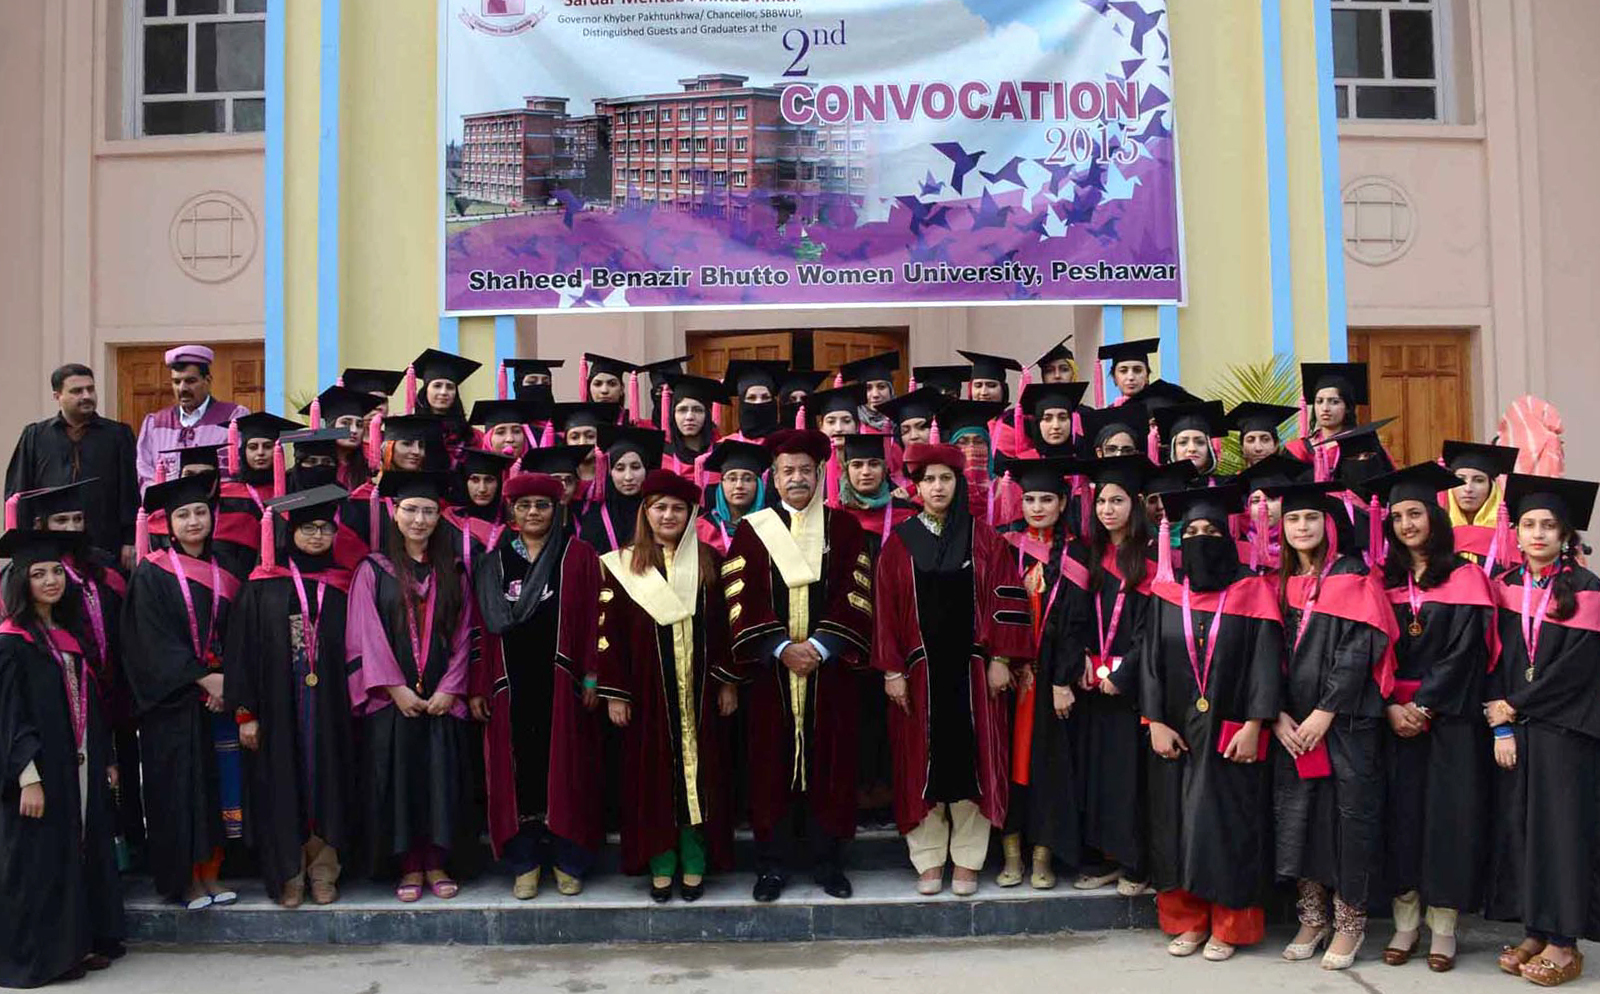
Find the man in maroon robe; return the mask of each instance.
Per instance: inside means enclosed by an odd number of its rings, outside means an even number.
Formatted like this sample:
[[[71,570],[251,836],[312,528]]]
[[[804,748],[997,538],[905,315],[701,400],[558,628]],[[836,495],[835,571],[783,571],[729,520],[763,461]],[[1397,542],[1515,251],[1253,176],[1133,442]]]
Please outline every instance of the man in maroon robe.
[[[815,881],[832,897],[850,898],[853,888],[841,868],[842,842],[855,834],[858,701],[855,673],[867,663],[872,621],[870,563],[861,526],[850,514],[826,507],[820,493],[819,468],[832,450],[828,436],[811,430],[781,430],[764,441],[773,458],[772,479],[781,503],[743,517],[721,568],[734,659],[748,674],[748,732],[751,816],[761,866],[753,894],[756,901],[773,902],[781,895],[802,821],[810,843]]]

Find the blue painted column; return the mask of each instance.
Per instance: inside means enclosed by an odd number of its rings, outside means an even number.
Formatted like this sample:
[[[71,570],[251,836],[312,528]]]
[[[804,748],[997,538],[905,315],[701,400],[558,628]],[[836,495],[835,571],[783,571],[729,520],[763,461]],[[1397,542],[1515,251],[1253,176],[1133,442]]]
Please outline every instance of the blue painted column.
[[[1272,330],[1273,353],[1291,354],[1295,352],[1294,323],[1294,299],[1288,178],[1288,147],[1283,62],[1281,0],[1261,0],[1261,23],[1263,38],[1263,68],[1268,218],[1269,226]]]
[[[454,354],[460,354],[460,342],[459,319],[455,317],[440,317],[438,327],[438,340],[437,349]]]
[[[340,62],[342,0],[321,0],[321,32],[319,74],[318,210],[317,215],[317,375],[319,387],[333,383],[341,371],[340,356]]]
[[[1181,352],[1178,331],[1178,320],[1179,310],[1176,305],[1163,305],[1158,308],[1159,353],[1161,366],[1161,378],[1169,382],[1181,383]]]
[[[1328,331],[1330,361],[1348,361],[1348,336],[1344,242],[1342,230],[1342,190],[1338,149],[1338,125],[1334,78],[1334,51],[1330,0],[1314,0],[1319,97],[1319,119],[1322,168],[1324,219],[1326,244]]]
[[[283,220],[284,216],[285,70],[285,7],[289,0],[268,0],[265,30],[265,119],[263,271],[264,289],[264,406],[267,411],[281,415],[284,407],[285,383],[285,289]]]
[[[1122,305],[1103,305],[1102,310],[1101,346],[1124,342],[1124,310]],[[1095,361],[1096,374],[1105,377],[1105,394],[1108,401],[1118,395],[1116,386],[1108,371],[1102,365],[1097,357]]]

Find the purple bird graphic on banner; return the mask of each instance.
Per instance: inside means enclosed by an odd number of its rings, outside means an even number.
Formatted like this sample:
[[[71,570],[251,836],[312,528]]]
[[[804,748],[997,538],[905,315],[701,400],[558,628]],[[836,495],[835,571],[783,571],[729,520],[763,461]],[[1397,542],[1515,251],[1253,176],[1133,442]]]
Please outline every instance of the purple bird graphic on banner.
[[[950,185],[958,193],[963,192],[963,182],[967,174],[973,170],[985,152],[968,153],[959,142],[940,142],[932,144],[934,148],[952,161],[953,166]]]

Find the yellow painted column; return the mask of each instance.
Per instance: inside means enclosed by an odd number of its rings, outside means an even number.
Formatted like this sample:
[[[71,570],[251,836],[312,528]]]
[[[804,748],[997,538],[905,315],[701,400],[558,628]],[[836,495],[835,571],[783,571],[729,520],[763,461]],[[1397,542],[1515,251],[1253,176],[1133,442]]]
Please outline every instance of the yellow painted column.
[[[1286,2],[1282,4],[1283,51],[1293,283],[1295,344],[1297,355],[1304,361],[1322,360],[1328,357],[1327,257],[1322,184],[1322,151],[1319,122],[1320,85],[1318,81],[1314,5],[1308,2]]]
[[[317,313],[317,229],[320,13],[320,3],[285,2],[285,117],[283,222],[284,226],[284,385],[287,411],[294,411],[318,392],[316,369]]]

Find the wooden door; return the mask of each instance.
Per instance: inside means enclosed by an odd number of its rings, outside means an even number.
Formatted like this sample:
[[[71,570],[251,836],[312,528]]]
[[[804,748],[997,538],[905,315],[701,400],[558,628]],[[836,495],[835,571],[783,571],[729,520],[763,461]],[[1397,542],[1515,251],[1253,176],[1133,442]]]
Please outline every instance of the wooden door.
[[[817,330],[812,334],[814,368],[838,370],[846,363],[886,352],[898,350],[901,354],[901,368],[894,374],[893,381],[897,396],[905,392],[909,374],[909,359],[906,347],[907,330],[903,328],[883,328],[854,330]]]
[[[175,401],[170,383],[169,371],[163,360],[164,353],[174,345],[191,343],[173,343],[169,345],[125,347],[117,351],[117,407],[113,416],[137,429],[146,415],[172,405]],[[215,354],[212,370],[212,394],[216,398],[242,404],[252,411],[264,410],[264,345],[259,342],[209,343]]]
[[[1382,440],[1399,467],[1437,458],[1446,439],[1473,439],[1469,333],[1463,330],[1351,330],[1350,360],[1369,363],[1370,408],[1360,414],[1363,421],[1395,417],[1399,418],[1380,432]]]

